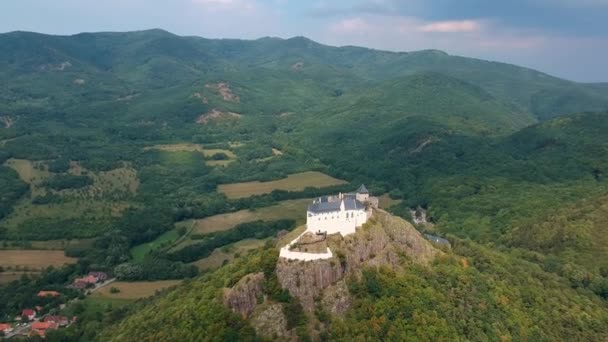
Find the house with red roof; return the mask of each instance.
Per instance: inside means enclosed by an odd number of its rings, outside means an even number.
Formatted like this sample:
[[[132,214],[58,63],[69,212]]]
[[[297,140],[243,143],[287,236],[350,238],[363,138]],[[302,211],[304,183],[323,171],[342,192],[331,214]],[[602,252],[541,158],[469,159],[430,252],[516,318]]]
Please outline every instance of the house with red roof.
[[[36,334],[43,338],[46,336],[46,332],[49,330],[54,330],[58,329],[58,325],[57,323],[49,322],[33,322],[31,328],[31,333],[32,335],[36,335]]]
[[[97,278],[97,282],[102,282],[108,279],[108,277],[107,273],[103,272],[89,272],[89,274],[87,275]]]
[[[36,316],[36,311],[32,309],[26,309],[22,310],[22,316],[24,316],[28,318],[28,320],[33,320]]]
[[[39,291],[39,294],[38,292],[37,297],[55,297],[60,296],[60,293],[56,291],[46,291],[42,290],[44,291]]]
[[[6,334],[11,333],[13,330],[12,325],[7,323],[0,323],[0,332],[2,332]]]
[[[64,316],[45,316],[43,320],[43,322],[57,323],[56,324],[61,327],[69,324],[69,321],[68,317]]]

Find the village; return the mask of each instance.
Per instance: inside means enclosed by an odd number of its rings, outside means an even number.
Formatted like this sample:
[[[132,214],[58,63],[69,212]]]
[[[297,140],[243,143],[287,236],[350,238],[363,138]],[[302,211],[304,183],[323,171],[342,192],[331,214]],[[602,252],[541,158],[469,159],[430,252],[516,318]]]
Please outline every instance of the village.
[[[15,316],[13,322],[0,322],[0,337],[9,338],[17,336],[25,336],[29,337],[38,336],[44,339],[48,331],[65,328],[78,321],[78,316],[73,316],[69,317],[60,313],[66,308],[68,303],[63,301],[63,294],[57,290],[42,290],[37,293],[36,298],[32,298],[32,302],[40,304],[29,307],[24,307],[19,314]],[[65,288],[80,291],[83,296],[87,296],[99,289],[115,281],[115,278],[109,279],[107,273],[103,272],[89,272],[86,276],[74,279],[75,280]],[[70,301],[76,301],[81,299],[76,298]]]

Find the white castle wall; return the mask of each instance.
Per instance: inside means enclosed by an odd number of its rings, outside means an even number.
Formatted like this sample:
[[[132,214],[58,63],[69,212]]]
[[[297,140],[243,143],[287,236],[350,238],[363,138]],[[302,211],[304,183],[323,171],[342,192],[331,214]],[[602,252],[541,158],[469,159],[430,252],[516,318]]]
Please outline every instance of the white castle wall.
[[[287,259],[292,259],[306,261],[311,261],[318,260],[329,259],[333,257],[331,250],[327,248],[325,253],[311,253],[291,251],[290,252],[289,247],[298,241],[302,235],[307,234],[308,230],[301,234],[284,247],[280,249],[280,257]]]
[[[352,210],[346,211],[320,213],[307,212],[307,231],[315,233],[319,231],[323,232],[327,232],[328,235],[339,233],[343,236],[355,233],[357,228],[367,222],[368,216],[364,210]]]

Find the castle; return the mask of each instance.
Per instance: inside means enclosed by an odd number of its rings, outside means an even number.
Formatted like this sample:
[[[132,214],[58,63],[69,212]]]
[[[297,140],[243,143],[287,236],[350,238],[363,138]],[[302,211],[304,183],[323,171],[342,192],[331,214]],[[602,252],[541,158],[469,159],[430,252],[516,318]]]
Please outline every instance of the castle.
[[[323,196],[314,200],[307,210],[307,218],[306,229],[303,233],[280,250],[280,257],[288,259],[307,261],[326,259],[333,257],[333,254],[328,247],[323,253],[313,253],[293,251],[292,247],[298,245],[300,240],[304,236],[320,236],[325,237],[332,234],[341,234],[343,237],[355,233],[357,228],[366,223],[373,213],[373,208],[378,208],[378,197],[371,197],[365,185],[361,185],[355,193],[340,194],[332,196]]]
[[[356,228],[364,224],[371,215],[371,211],[367,211],[366,204],[369,204],[370,197],[369,192],[363,184],[356,193],[340,194],[336,196],[327,196],[316,198],[308,208],[307,213],[307,231],[315,233],[323,232],[329,235],[339,233],[343,236],[355,233]]]

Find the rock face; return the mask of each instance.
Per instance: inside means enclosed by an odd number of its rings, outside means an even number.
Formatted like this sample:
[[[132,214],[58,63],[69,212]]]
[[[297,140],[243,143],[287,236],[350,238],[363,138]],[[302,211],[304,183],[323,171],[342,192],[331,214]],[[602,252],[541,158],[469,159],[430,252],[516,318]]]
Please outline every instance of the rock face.
[[[326,292],[324,303],[329,311],[339,314],[344,313],[350,304],[347,287],[342,281],[338,289],[324,290],[334,286],[350,274],[358,276],[364,267],[374,267],[387,266],[397,270],[407,267],[408,262],[427,264],[442,252],[435,248],[409,223],[401,218],[395,217],[381,210],[375,210],[373,218],[362,227],[358,228],[356,233],[343,238],[339,235],[328,236],[328,245],[335,256],[331,259],[308,262],[279,259],[277,266],[277,277],[282,287],[289,290],[292,295],[299,299],[305,309],[310,312],[314,311],[315,299]]]
[[[239,281],[234,287],[225,290],[224,295],[224,304],[230,308],[233,312],[241,314],[245,318],[249,317],[256,307],[259,299],[263,296],[264,273],[255,273],[247,275],[241,279]]]
[[[272,338],[272,340],[291,340],[293,337],[287,329],[287,322],[281,304],[276,303],[262,306],[254,312],[250,320],[253,327],[258,335]]]

